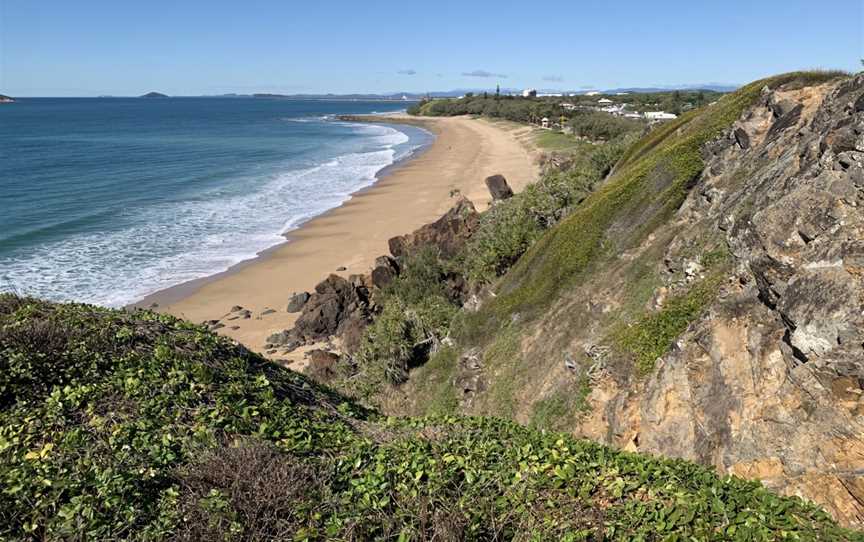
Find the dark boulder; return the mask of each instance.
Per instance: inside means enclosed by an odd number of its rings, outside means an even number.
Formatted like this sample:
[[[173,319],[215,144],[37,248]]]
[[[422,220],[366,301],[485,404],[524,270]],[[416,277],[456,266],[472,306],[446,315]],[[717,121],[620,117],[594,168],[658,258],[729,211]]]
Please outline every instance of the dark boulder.
[[[397,258],[401,257],[423,247],[435,247],[443,258],[449,258],[456,255],[476,229],[479,223],[479,215],[471,202],[462,195],[453,207],[444,215],[436,221],[422,227],[411,234],[396,237],[389,239],[389,248],[392,255]]]
[[[311,295],[307,292],[302,292],[300,293],[295,293],[290,300],[287,307],[287,313],[293,313],[300,312],[308,301]]]
[[[485,183],[494,201],[498,201],[508,199],[514,195],[512,190],[509,186],[504,176],[497,173],[496,175],[490,176],[485,179]]]
[[[392,283],[399,273],[399,266],[394,258],[387,256],[381,256],[376,259],[375,266],[371,273],[371,282],[373,286],[380,289],[385,287]]]
[[[735,140],[741,149],[746,150],[750,147],[750,140],[749,136],[743,128],[739,127],[734,130],[734,134]]]
[[[341,334],[343,330],[364,327],[369,321],[370,315],[368,290],[359,276],[352,276],[350,281],[332,273],[328,278],[318,284],[306,303],[301,314],[290,333],[293,338],[302,343],[308,344]]]

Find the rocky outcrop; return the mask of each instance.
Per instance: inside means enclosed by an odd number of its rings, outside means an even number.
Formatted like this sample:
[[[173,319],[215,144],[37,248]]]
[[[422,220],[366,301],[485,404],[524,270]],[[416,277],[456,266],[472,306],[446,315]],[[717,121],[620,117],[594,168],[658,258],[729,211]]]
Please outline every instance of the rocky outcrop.
[[[499,201],[511,198],[514,194],[503,175],[497,174],[486,178],[485,181],[486,186],[492,197],[493,201]]]
[[[392,257],[384,255],[377,258],[375,262],[375,266],[371,272],[370,278],[373,286],[380,289],[385,288],[392,283],[398,275],[400,270],[398,262]]]
[[[450,258],[456,255],[476,229],[479,223],[479,214],[472,203],[465,196],[460,196],[456,204],[444,215],[433,223],[424,226],[410,234],[391,238],[388,243],[391,254],[397,259],[426,247],[432,247],[444,258]]]
[[[337,275],[331,274],[328,278],[318,284],[304,305],[301,313],[292,329],[271,335],[267,341],[269,345],[282,346],[290,349],[305,344],[311,344],[328,339],[333,336],[341,336],[349,349],[357,343],[371,317],[369,289],[363,276],[353,275],[347,280]]]
[[[761,479],[767,486],[782,493],[799,495],[819,503],[846,525],[864,526],[864,212],[864,112],[855,105],[864,100],[864,77],[859,76],[840,85],[765,93],[762,104],[746,113],[725,136],[707,147],[706,168],[675,218],[681,231],[666,252],[667,261],[680,261],[687,238],[721,233],[732,254],[734,272],[706,313],[682,335],[646,381],[634,382],[608,377],[597,382],[589,399],[600,414],[582,423],[579,431],[622,446],[702,462],[723,472]]]
[[[301,311],[309,300],[311,296],[308,292],[301,292],[293,294],[287,306],[286,311],[289,313],[296,313]]]

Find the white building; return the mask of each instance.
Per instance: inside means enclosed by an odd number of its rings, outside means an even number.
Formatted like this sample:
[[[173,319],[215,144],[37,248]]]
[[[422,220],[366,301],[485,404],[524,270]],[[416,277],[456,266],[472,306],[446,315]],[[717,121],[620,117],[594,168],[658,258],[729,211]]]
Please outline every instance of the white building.
[[[653,111],[644,113],[644,118],[648,120],[672,120],[677,118],[677,115],[661,111]]]
[[[541,124],[543,128],[549,128],[549,124],[550,122],[548,118],[544,117],[541,121]]]
[[[605,98],[601,98],[598,102],[600,104],[606,105],[614,103],[613,102],[613,101],[609,99]]]
[[[537,90],[532,88],[530,88],[522,91],[522,96],[526,98],[531,97],[536,97],[537,95]]]
[[[598,91],[590,91],[585,93],[585,96],[595,96],[600,94],[600,92]]]

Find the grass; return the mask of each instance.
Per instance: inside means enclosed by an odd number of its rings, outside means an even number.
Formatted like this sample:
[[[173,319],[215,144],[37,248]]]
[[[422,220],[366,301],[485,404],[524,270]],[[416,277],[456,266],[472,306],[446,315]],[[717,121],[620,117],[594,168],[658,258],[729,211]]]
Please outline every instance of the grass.
[[[534,141],[535,145],[542,150],[551,151],[573,151],[584,145],[580,140],[571,135],[549,130],[542,130],[537,132]]]
[[[537,429],[549,431],[565,431],[572,427],[581,414],[588,410],[587,398],[590,392],[590,385],[586,376],[582,376],[576,382],[568,383],[533,404],[529,426]]]
[[[532,430],[502,419],[462,417],[383,418],[196,325],[145,311],[130,313],[74,304],[60,305],[2,294],[0,306],[0,538],[11,540],[75,539],[102,540],[573,540],[662,539],[737,540],[851,540],[855,534],[840,528],[820,509],[799,499],[776,496],[757,483],[717,474],[690,463],[622,452],[557,433]],[[549,403],[547,418],[562,406]]]
[[[613,334],[613,342],[620,349],[624,350],[633,356],[636,367],[641,374],[648,374],[653,370],[655,361],[667,351],[675,339],[687,329],[689,325],[699,317],[707,306],[715,297],[719,279],[722,275],[716,274],[710,278],[704,279],[693,286],[684,293],[669,299],[659,311],[646,313],[632,325],[619,327]]]
[[[518,312],[527,318],[535,317],[564,291],[572,287],[605,256],[611,256],[637,244],[672,215],[687,195],[689,183],[700,174],[704,166],[701,154],[702,146],[722,133],[743,111],[757,100],[763,87],[828,80],[837,75],[832,73],[820,74],[794,73],[754,82],[702,109],[688,113],[652,132],[630,148],[618,162],[614,174],[577,207],[574,212],[538,239],[499,283],[497,297],[485,305],[481,311],[464,320],[465,325],[458,333],[462,344],[484,344],[511,314]]]

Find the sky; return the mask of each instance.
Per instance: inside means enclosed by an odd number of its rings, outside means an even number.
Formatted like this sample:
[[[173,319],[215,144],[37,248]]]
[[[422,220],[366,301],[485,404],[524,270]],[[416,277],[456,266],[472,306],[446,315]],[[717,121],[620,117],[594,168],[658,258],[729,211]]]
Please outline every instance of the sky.
[[[741,84],[775,73],[808,68],[862,69],[863,0],[741,0],[707,1],[581,0],[511,1],[319,0],[314,2],[291,0],[149,0],[143,3],[123,0],[0,0],[0,93],[16,96],[59,96],[138,95],[152,90],[177,95],[267,92],[278,93],[362,93],[419,92],[502,87],[574,90],[717,83]]]

